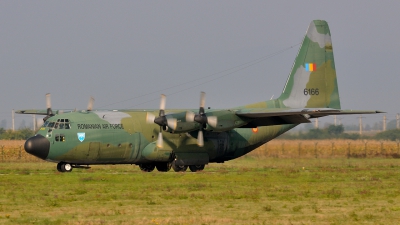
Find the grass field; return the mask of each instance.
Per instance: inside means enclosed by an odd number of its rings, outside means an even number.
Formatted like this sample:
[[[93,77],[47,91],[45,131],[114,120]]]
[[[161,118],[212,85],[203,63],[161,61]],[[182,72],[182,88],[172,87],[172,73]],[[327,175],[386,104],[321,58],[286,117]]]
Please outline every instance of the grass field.
[[[157,172],[147,173],[141,172],[137,166],[124,165],[94,166],[88,170],[75,169],[70,173],[60,173],[56,171],[55,164],[46,162],[0,163],[0,224],[356,224],[360,223],[375,224],[400,224],[400,164],[398,159],[377,157],[364,159],[356,158],[325,159],[315,158],[294,159],[282,158],[261,158],[254,156],[248,156],[222,164],[209,164],[205,171],[195,173]]]
[[[0,167],[0,224],[360,224],[400,224],[400,167],[397,142],[359,141],[297,141],[275,140],[243,157],[223,164],[209,164],[203,172],[192,173],[158,172],[147,173],[141,172],[137,166],[123,165],[93,166],[90,170],[75,169],[70,173],[60,173],[55,169],[56,164],[43,161],[27,154],[23,149],[23,141],[0,141],[1,158]]]

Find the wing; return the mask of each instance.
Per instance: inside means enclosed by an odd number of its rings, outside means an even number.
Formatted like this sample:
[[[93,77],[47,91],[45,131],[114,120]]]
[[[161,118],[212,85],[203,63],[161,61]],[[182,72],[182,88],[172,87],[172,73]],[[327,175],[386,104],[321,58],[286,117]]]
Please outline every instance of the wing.
[[[255,108],[250,109],[242,109],[236,112],[237,116],[245,118],[253,119],[254,120],[241,128],[248,128],[260,126],[266,126],[286,124],[291,124],[308,123],[312,122],[308,119],[317,118],[332,115],[339,115],[362,114],[368,114],[385,113],[380,111],[374,111],[352,110],[344,110],[328,108],[297,108],[277,109]]]
[[[38,110],[34,109],[26,109],[22,110],[16,110],[15,113],[20,114],[27,114],[44,115],[48,115],[48,110],[46,109],[42,109]],[[59,114],[71,112],[75,111],[69,109],[67,110],[54,110],[53,113],[55,114]]]

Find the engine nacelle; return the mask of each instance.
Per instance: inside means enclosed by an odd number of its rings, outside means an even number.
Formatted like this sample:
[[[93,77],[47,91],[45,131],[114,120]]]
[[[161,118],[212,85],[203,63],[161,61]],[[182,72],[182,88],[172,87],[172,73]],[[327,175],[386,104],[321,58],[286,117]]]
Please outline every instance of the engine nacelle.
[[[200,128],[201,124],[200,124],[196,122],[178,122],[180,121],[176,122],[176,127],[174,128],[169,126],[165,126],[166,130],[165,128],[164,131],[174,133],[185,133],[197,130],[201,129]]]
[[[222,132],[230,130],[235,128],[240,127],[247,124],[248,122],[241,120],[219,120],[217,124],[218,125],[214,127],[208,124],[206,126],[205,130],[210,131],[218,132]]]

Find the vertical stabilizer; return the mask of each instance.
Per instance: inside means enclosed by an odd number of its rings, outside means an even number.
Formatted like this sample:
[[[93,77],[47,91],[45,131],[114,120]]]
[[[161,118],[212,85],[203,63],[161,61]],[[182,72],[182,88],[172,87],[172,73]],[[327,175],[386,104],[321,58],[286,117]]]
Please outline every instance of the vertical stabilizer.
[[[292,70],[288,78],[283,92],[279,98],[285,106],[292,108],[331,108],[340,109],[340,104],[333,52],[330,30],[326,21],[320,20],[313,20],[310,24],[299,51],[292,68]]]

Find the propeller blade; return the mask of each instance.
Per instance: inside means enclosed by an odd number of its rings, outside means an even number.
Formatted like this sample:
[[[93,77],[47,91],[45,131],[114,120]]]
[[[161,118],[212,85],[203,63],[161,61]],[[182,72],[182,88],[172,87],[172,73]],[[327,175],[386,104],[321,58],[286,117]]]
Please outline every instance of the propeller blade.
[[[36,119],[36,129],[37,129],[43,125],[44,121],[41,119]]]
[[[202,107],[203,108],[203,112],[198,112],[200,113],[204,113],[205,101],[205,92],[201,92],[200,99],[200,111]]]
[[[159,148],[163,148],[163,139],[161,130],[160,129],[159,135],[157,141],[157,147]]]
[[[177,119],[175,118],[167,118],[167,123],[168,127],[172,129],[172,130],[176,130],[177,126]]]
[[[88,111],[92,111],[93,110],[93,106],[94,102],[95,99],[91,96],[88,103],[87,110]]]
[[[163,94],[161,94],[160,106],[160,110],[165,110],[166,100],[166,96]]]
[[[195,113],[194,113],[191,111],[187,111],[186,114],[186,122],[194,122]]]
[[[217,127],[217,122],[218,124],[217,117],[215,116],[210,116],[208,117],[207,118],[207,123],[213,127]]]
[[[201,130],[200,129],[198,135],[197,139],[197,143],[199,147],[203,147],[204,145],[203,131]]]
[[[47,112],[47,116],[43,118],[43,121],[45,121],[52,116],[54,116],[54,115],[51,108],[51,97],[50,93],[48,93],[44,96],[46,96],[46,102]]]
[[[46,107],[47,109],[51,108],[51,95],[52,94],[48,93],[46,95]]]
[[[151,114],[152,113],[147,113],[146,116],[146,121],[149,125],[150,124],[154,123],[155,115]]]

